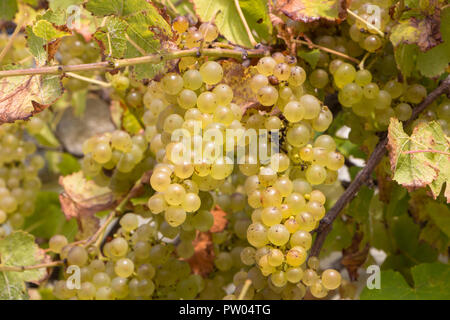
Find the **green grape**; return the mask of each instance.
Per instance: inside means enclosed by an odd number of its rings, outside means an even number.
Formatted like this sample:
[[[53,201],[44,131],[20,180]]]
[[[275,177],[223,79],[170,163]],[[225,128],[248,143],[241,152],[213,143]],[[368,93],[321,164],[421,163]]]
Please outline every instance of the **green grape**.
[[[194,212],[198,210],[200,208],[201,204],[201,200],[199,196],[197,194],[193,193],[186,193],[185,197],[182,204],[183,209],[188,212]]]
[[[334,75],[337,70],[338,69],[340,65],[344,63],[342,60],[338,59],[335,59],[331,61],[329,65],[329,72]]]
[[[285,271],[286,279],[288,282],[296,284],[300,282],[303,276],[303,269],[302,269],[298,267],[290,267]]]
[[[180,206],[169,206],[166,210],[164,215],[165,219],[170,226],[175,227],[180,226],[186,219],[186,211]]]
[[[297,124],[292,127],[288,129],[286,136],[287,140],[292,146],[297,147],[301,147],[305,145],[309,142],[311,134],[311,133],[308,127],[302,124]]]
[[[94,299],[96,293],[96,289],[94,285],[90,282],[83,282],[80,287],[80,288],[77,292],[78,298],[81,300],[90,300]]]
[[[170,175],[164,172],[158,171],[153,173],[150,179],[150,183],[152,188],[157,191],[160,192],[164,192],[168,188],[171,183]]]
[[[270,106],[274,104],[275,104],[278,99],[278,92],[273,86],[267,85],[260,88],[257,93],[257,98],[260,103],[264,106]]]
[[[141,106],[142,102],[142,95],[140,92],[136,91],[130,91],[126,97],[126,101],[129,106],[133,107],[137,107]]]
[[[289,85],[293,87],[299,87],[305,82],[306,78],[306,73],[304,69],[302,67],[298,66],[293,66],[292,68],[291,66],[290,75],[288,81]]]
[[[361,101],[361,100],[363,96],[363,90],[360,86],[355,83],[350,83],[346,85],[345,85],[339,93],[338,98],[342,105],[348,107]]]
[[[197,102],[197,106],[200,111],[204,113],[214,113],[215,110],[218,104],[216,95],[214,93],[206,91],[206,92],[201,93],[198,97]]]
[[[326,165],[330,170],[336,171],[341,168],[344,164],[345,160],[344,156],[338,152],[329,152],[327,156],[327,160]]]
[[[346,85],[354,81],[354,80],[356,76],[356,71],[354,67],[350,64],[346,63],[341,63],[334,73],[334,78],[336,85],[338,88],[342,88]]]
[[[309,79],[309,80],[312,86],[319,89],[323,88],[329,83],[328,74],[325,70],[321,69],[316,69],[310,74]]]
[[[360,42],[358,41],[362,40],[363,35],[360,30],[360,28],[356,25],[358,24],[352,24],[349,30],[349,34],[351,39],[355,42]]]
[[[183,89],[179,94],[177,99],[178,103],[181,107],[185,109],[189,109],[195,107],[197,103],[197,96],[195,92],[189,89]]]
[[[374,52],[382,46],[382,42],[380,38],[376,35],[368,35],[363,41],[363,45],[362,43],[363,48],[370,52]]]
[[[312,119],[316,118],[319,114],[321,109],[320,102],[317,98],[311,95],[307,94],[306,94],[301,97],[299,101],[300,105],[304,108],[305,111],[304,116],[305,119]]]
[[[265,76],[261,74],[254,75],[251,79],[249,84],[252,91],[252,92],[256,94],[259,90],[261,88],[268,85],[269,83],[268,78]]]
[[[209,61],[205,63],[200,67],[200,73],[204,82],[207,84],[212,85],[219,83],[222,79],[223,75],[223,70],[220,64],[214,61]]]
[[[262,210],[261,215],[261,219],[263,223],[267,226],[272,226],[280,223],[282,219],[282,215],[280,210],[276,207],[267,207]]]
[[[203,82],[202,76],[201,74],[198,70],[192,69],[193,70],[188,70],[183,74],[183,78],[184,86],[189,89],[192,90],[196,90],[198,89],[202,86]]]
[[[284,63],[279,63],[274,67],[273,71],[273,75],[280,81],[285,81],[289,79],[290,75],[290,68],[288,64]]]
[[[226,105],[230,104],[233,98],[233,91],[230,86],[229,86],[225,84],[219,84],[213,89],[213,93],[215,94],[217,99],[217,103],[220,105]]]
[[[412,109],[410,105],[406,103],[400,103],[394,108],[395,114],[399,120],[404,121],[408,120],[411,117],[412,113]]]
[[[293,267],[298,267],[303,264],[306,260],[307,256],[307,252],[306,251],[303,247],[299,246],[293,246],[286,254],[286,260],[287,264]]]
[[[139,223],[138,217],[136,214],[130,213],[126,213],[120,220],[120,224],[123,229],[129,232],[134,230],[138,227]]]
[[[322,283],[322,284],[326,289],[331,290],[337,289],[340,286],[341,282],[341,277],[340,273],[333,269],[328,269],[323,272],[321,277]]]
[[[285,272],[283,271],[277,271],[272,274],[271,273],[270,279],[273,285],[274,285],[277,287],[283,287],[285,286],[287,282],[287,278]]]
[[[118,277],[127,278],[133,274],[134,270],[134,265],[133,261],[127,258],[123,258],[118,260],[117,260],[114,267],[114,270]]]
[[[395,80],[389,80],[384,86],[384,90],[385,90],[391,95],[392,99],[395,99],[399,97],[403,94],[404,90],[404,88],[402,84]]]
[[[165,132],[169,133],[173,133],[176,129],[180,129],[182,127],[184,120],[180,115],[176,114],[170,114],[164,121],[163,128]]]
[[[179,35],[185,32],[186,32],[189,26],[189,22],[187,18],[184,16],[178,16],[173,20],[172,27]]]
[[[371,83],[372,79],[372,75],[370,71],[365,69],[363,69],[357,71],[355,77],[355,83],[360,86],[363,87],[368,84]]]
[[[215,266],[221,271],[226,271],[232,268],[232,263],[233,265],[231,254],[227,252],[220,252],[214,261]]]
[[[95,298],[97,299],[95,300],[113,300],[114,298],[114,294],[111,288],[109,287],[101,287],[97,289]]]
[[[83,247],[78,246],[74,246],[76,247],[71,248],[67,256],[67,261],[69,265],[74,265],[83,266],[87,263],[88,259],[88,255],[86,251]]]
[[[118,74],[113,76],[111,82],[111,86],[118,92],[124,92],[128,89],[130,85],[130,81],[128,78],[128,77]]]
[[[321,280],[317,280],[311,285],[310,290],[311,293],[314,297],[319,298],[323,298],[328,294],[328,290],[323,286]]]
[[[406,101],[414,104],[418,104],[419,103],[426,97],[427,93],[426,88],[419,84],[414,84],[410,86],[406,89],[405,96]]]
[[[63,235],[55,235],[51,237],[49,241],[49,249],[56,253],[61,253],[62,248],[68,244],[68,242],[67,238]],[[0,213],[0,224],[2,223],[1,220],[2,220],[1,217],[2,213],[5,214],[2,210]]]
[[[205,210],[199,210],[199,211],[195,213],[192,217],[191,222],[195,229],[200,230],[198,231],[204,232],[208,231],[213,225],[214,221],[214,217],[213,216],[209,211]]]
[[[390,107],[392,99],[390,95],[387,91],[383,90],[379,90],[378,96],[376,97],[375,108],[376,109],[384,109]]]
[[[111,287],[114,296],[120,299],[123,299],[127,297],[129,293],[128,282],[127,284],[127,279],[120,277],[115,277],[111,282]]]
[[[187,48],[191,48],[200,47],[200,45],[203,39],[203,37],[202,33],[198,31],[194,28],[189,30],[187,35],[186,38],[186,46]]]
[[[170,95],[176,95],[183,89],[184,83],[183,78],[179,75],[175,73],[167,73],[161,80],[162,90],[163,88],[164,92]]]
[[[277,224],[270,227],[267,232],[267,238],[270,242],[274,244],[274,245],[281,246],[285,244],[289,241],[290,236],[289,232],[285,226],[280,224]]]
[[[199,31],[203,36],[206,42],[212,42],[217,38],[219,34],[218,30],[216,26],[208,22],[206,23],[202,23],[199,28]]]
[[[115,257],[121,257],[125,256],[128,251],[129,245],[128,247],[128,243],[124,238],[120,237],[117,237],[110,242],[110,253]]]
[[[283,114],[289,122],[293,123],[298,122],[303,119],[303,118],[305,114],[305,107],[298,102],[299,101],[292,100],[285,105],[283,112]]]
[[[257,71],[261,74],[265,76],[269,76],[273,75],[274,69],[277,63],[272,57],[262,57],[258,62],[256,66]]]
[[[257,222],[252,224],[248,227],[247,234],[247,239],[249,243],[255,247],[259,248],[265,246],[268,242],[268,231],[266,227],[262,224]]]
[[[112,151],[110,146],[108,145],[110,144],[102,143],[98,143],[94,148],[92,152],[92,156],[93,160],[97,162],[97,163],[104,164],[111,160],[112,155]]]
[[[336,148],[336,144],[334,140],[331,136],[324,134],[316,138],[316,139],[314,142],[314,147],[321,148],[322,148],[328,151],[334,151]]]
[[[363,91],[364,96],[368,99],[375,99],[378,95],[380,90],[377,84],[372,82],[364,86]]]

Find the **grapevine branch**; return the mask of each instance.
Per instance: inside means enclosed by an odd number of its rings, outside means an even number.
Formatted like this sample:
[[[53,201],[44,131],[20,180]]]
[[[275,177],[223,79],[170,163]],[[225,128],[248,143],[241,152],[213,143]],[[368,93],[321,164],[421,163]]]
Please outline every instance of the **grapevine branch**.
[[[338,51],[322,46],[315,44],[311,42],[306,41],[297,39],[294,40],[294,42],[297,43],[309,46],[310,47],[316,48],[323,51],[343,58],[353,62],[357,64],[359,64],[362,62],[355,58]]]
[[[332,224],[342,210],[356,195],[361,187],[370,177],[373,171],[382,159],[386,152],[386,147],[388,143],[387,131],[383,132],[380,141],[367,161],[366,166],[360,171],[352,182],[342,195],[321,221],[316,231],[317,235],[309,255],[318,257],[325,240],[332,228]],[[412,116],[404,124],[408,125],[414,121],[422,111],[432,103],[438,97],[443,94],[450,94],[450,75],[444,81],[423,100],[423,102],[413,109]]]
[[[224,57],[240,59],[248,57],[253,58],[265,56],[265,49],[260,49],[244,50],[216,48],[210,48],[202,49],[201,52],[196,48],[192,48],[192,49],[172,51],[158,54],[153,54],[140,57],[115,60],[116,61],[105,61],[93,63],[73,65],[59,65],[25,69],[10,70],[0,71],[0,78],[16,76],[35,75],[50,75],[63,74],[67,72],[76,72],[102,70],[110,70],[130,66],[150,63],[153,64],[159,63],[163,61],[187,57],[209,56],[212,57]]]

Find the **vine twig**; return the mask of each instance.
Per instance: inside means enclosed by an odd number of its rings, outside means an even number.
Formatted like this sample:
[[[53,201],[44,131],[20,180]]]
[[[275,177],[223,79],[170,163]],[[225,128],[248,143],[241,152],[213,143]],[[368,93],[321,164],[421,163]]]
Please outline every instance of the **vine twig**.
[[[338,51],[325,47],[315,44],[311,42],[306,41],[297,39],[295,39],[292,41],[298,43],[302,44],[310,46],[308,47],[313,47],[328,53],[344,58],[353,62],[357,64],[360,64],[360,61],[357,59],[353,57],[347,55]]]
[[[368,29],[371,30],[371,29],[375,31],[382,37],[384,37],[384,33],[378,28],[371,24],[367,21],[359,16],[349,9],[347,9],[346,12],[356,19],[367,25]]]
[[[98,85],[102,87],[107,88],[111,86],[111,84],[106,82],[82,76],[75,73],[70,72],[66,72],[65,75],[83,81]]]
[[[10,70],[0,71],[0,78],[6,77],[32,75],[53,75],[71,72],[91,71],[100,70],[110,70],[130,66],[150,63],[153,64],[159,63],[162,61],[175,59],[192,56],[193,57],[198,57],[199,50],[196,47],[191,49],[174,51],[158,54],[152,54],[145,56],[133,58],[121,59],[114,61],[106,61],[93,63],[73,65],[59,65],[43,67],[24,69]],[[215,57],[224,57],[240,59],[244,56],[251,57],[263,57],[265,53],[263,49],[241,50],[217,48],[206,48],[202,50],[201,55]]]
[[[332,228],[332,224],[342,210],[356,195],[361,187],[371,176],[372,172],[382,159],[386,152],[386,147],[388,143],[387,131],[384,131],[380,141],[377,145],[367,161],[366,165],[357,175],[349,186],[321,221],[317,230],[317,235],[309,255],[318,257],[326,237]],[[423,102],[413,109],[412,116],[404,124],[408,125],[414,121],[422,111],[432,103],[436,98],[445,93],[450,95],[450,75],[444,81],[423,100]]]
[[[31,270],[46,268],[58,266],[64,264],[64,261],[51,261],[53,262],[39,264],[35,265],[25,266],[15,266],[1,265],[0,263],[0,272],[22,272],[26,271]]]

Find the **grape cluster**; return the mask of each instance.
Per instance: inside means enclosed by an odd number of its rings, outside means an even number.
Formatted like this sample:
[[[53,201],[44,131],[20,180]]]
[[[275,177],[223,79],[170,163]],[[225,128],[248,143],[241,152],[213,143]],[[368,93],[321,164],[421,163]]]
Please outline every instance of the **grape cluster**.
[[[26,133],[23,123],[18,123],[14,124],[3,124],[0,128],[0,231],[0,237],[6,236],[6,229],[2,226],[8,223],[14,229],[20,229],[24,223],[25,218],[33,214],[35,206],[35,200],[38,192],[41,186],[41,182],[38,176],[38,171],[43,168],[45,163],[43,158],[36,153],[36,145],[29,139],[25,139]],[[27,124],[27,128],[35,128],[41,125],[40,120],[32,120]]]
[[[58,51],[57,57],[62,65],[76,65],[95,62],[100,58],[100,49],[96,41],[92,40],[88,42],[80,35],[74,35],[62,38]],[[79,91],[85,89],[89,86],[89,82],[74,78],[63,78],[63,85],[71,91]],[[87,77],[92,77],[94,73],[89,71],[85,71],[83,72],[78,72],[79,75]]]
[[[205,287],[202,277],[192,274],[189,264],[173,255],[175,248],[172,244],[162,242],[158,240],[158,228],[161,233],[164,227],[158,225],[158,221],[152,220],[148,222],[140,223],[138,215],[131,213],[126,213],[120,220],[120,228],[116,233],[114,238],[103,246],[103,255],[99,255],[93,247],[75,246],[68,244],[67,239],[61,235],[56,235],[51,238],[49,244],[52,251],[60,254],[62,259],[67,259],[68,266],[79,266],[81,279],[80,287],[74,290],[68,289],[67,280],[60,280],[55,284],[53,292],[58,299],[102,300],[123,299],[152,299],[153,297],[161,299],[193,299]],[[71,276],[66,271],[65,277]]]

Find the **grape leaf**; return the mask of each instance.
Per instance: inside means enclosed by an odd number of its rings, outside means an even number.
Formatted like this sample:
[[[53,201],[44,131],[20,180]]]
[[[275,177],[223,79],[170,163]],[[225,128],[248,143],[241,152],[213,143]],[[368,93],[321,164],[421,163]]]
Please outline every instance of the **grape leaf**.
[[[60,194],[59,200],[63,211],[67,219],[76,218],[78,225],[79,231],[77,235],[77,239],[84,239],[92,235],[99,228],[99,220],[95,215],[95,213],[112,208],[116,203],[116,197],[108,187],[103,187],[99,186],[92,180],[88,180],[84,177],[82,172],[78,172],[64,177],[60,177],[60,185],[64,188],[64,192]]]
[[[124,54],[127,47],[126,33],[127,25],[124,21],[115,17],[109,17],[106,22],[104,27],[99,28],[94,34],[94,38],[97,39],[105,52],[106,55],[110,55],[114,58],[121,58]]]
[[[450,238],[450,209],[448,205],[442,204],[435,202],[430,201],[426,203],[425,209],[428,214],[434,222],[437,227],[441,230]]]
[[[63,91],[59,75],[34,75],[30,76],[17,76],[0,79],[0,123],[13,122],[16,120],[23,120],[27,119],[33,115],[42,111],[58,99],[62,95]]]
[[[39,37],[35,35],[31,27],[27,25],[26,29],[27,39],[28,48],[35,58],[37,65],[40,66],[44,65],[47,61],[47,53],[45,49],[45,46],[47,42],[42,38]]]
[[[414,282],[414,286],[410,287],[400,273],[390,270],[381,272],[380,276],[381,284],[381,288],[371,290],[366,287],[361,294],[360,299],[365,300],[421,300],[450,299],[450,266],[440,263],[430,263],[418,265],[412,268],[411,271]]]
[[[406,188],[413,189],[429,185],[435,199],[440,194],[443,184],[447,184],[445,192],[448,202],[450,202],[450,167],[449,156],[438,151],[449,153],[449,143],[439,124],[433,121],[428,123],[420,123],[409,137],[403,130],[402,124],[397,119],[393,118],[389,126],[388,133],[389,142],[388,147],[390,151],[389,155],[391,164],[391,169],[394,174],[393,179]]]
[[[416,61],[419,49],[418,49],[417,45],[413,44],[409,45],[410,44],[401,44],[396,48],[394,50],[394,55],[398,69],[399,69],[404,77],[410,77],[416,65]]]
[[[341,0],[320,0],[316,1],[302,0],[279,0],[277,3],[277,9],[284,13],[288,17],[296,21],[300,21],[306,23],[316,21],[321,19],[325,20],[334,21],[344,18],[346,14],[347,5],[347,1]]]
[[[441,11],[441,17],[440,31],[443,41],[444,42],[426,52],[419,52],[417,59],[417,68],[423,76],[432,77],[438,76],[444,72],[450,62],[450,8],[447,8]]]
[[[252,47],[250,40],[236,8],[232,0],[193,0],[195,10],[202,22],[209,22],[216,14],[214,22],[222,35],[229,41],[235,44],[247,47]],[[260,42],[267,40],[272,31],[272,27],[268,13],[267,2],[263,0],[240,0],[239,3],[245,18],[256,40]]]
[[[44,251],[37,246],[32,235],[22,231],[17,231],[12,233],[0,241],[0,264],[6,266],[30,266],[45,262],[46,258]],[[26,290],[24,281],[31,282],[38,282],[44,278],[47,274],[46,269],[42,268],[18,272],[10,271],[0,272],[0,299],[23,299],[27,298]]]
[[[34,34],[39,37],[49,41],[64,37],[70,35],[70,33],[68,32],[63,31],[59,30],[53,26],[53,24],[46,20],[40,20],[36,23],[35,23],[32,29]]]
[[[85,1],[83,0],[49,0],[49,8],[55,11],[58,10],[66,10],[69,6],[76,5],[80,5]]]
[[[17,0],[2,0],[0,4],[0,20],[12,20],[17,12],[18,9]]]
[[[297,55],[306,61],[311,67],[311,68],[315,69],[320,57],[320,51],[319,49],[315,49],[308,51],[301,49],[300,48],[297,52]]]
[[[61,234],[67,237],[69,241],[73,241],[74,237],[77,232],[77,225],[75,220],[67,221],[61,209],[59,201],[59,196],[57,192],[45,191],[40,191],[36,200],[36,206],[33,215],[26,218],[23,228],[35,236],[40,238],[49,239],[56,234]]]
[[[389,39],[395,47],[403,43],[410,44],[416,44],[419,39],[420,34],[420,30],[418,29],[417,25],[413,24],[413,21],[409,20],[400,21],[400,22],[392,28],[391,34]]]

